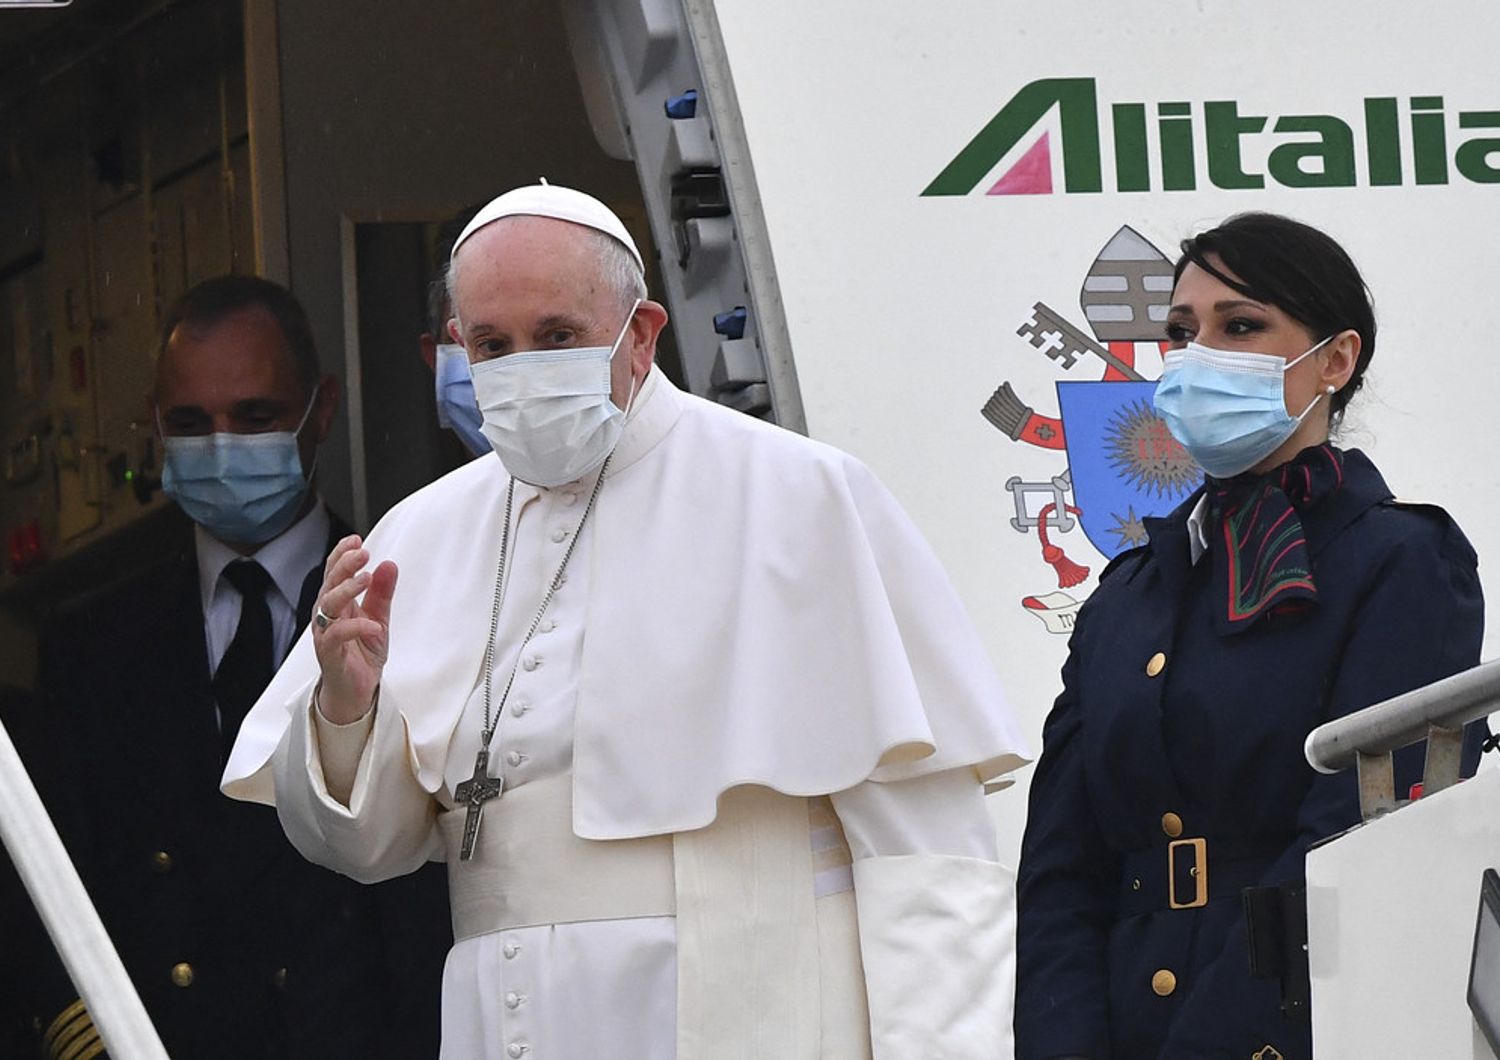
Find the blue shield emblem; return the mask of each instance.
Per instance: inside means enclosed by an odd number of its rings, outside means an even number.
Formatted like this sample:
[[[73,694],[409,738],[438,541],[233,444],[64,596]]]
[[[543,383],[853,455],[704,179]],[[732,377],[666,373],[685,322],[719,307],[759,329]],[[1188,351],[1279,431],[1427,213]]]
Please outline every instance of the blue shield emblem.
[[[1073,496],[1085,534],[1097,550],[1110,560],[1126,549],[1147,543],[1143,518],[1169,513],[1203,481],[1202,471],[1172,435],[1153,408],[1154,381],[1068,382],[1056,383],[1069,463]]]

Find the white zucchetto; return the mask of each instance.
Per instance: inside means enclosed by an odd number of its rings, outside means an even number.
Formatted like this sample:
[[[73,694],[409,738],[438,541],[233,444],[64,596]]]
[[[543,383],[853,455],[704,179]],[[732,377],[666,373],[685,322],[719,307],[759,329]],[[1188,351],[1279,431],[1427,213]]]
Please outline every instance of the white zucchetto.
[[[557,219],[585,226],[607,234],[625,246],[638,266],[644,271],[643,259],[633,239],[618,216],[601,201],[585,193],[561,186],[541,183],[516,188],[501,194],[480,209],[464,228],[453,245],[450,261],[467,239],[480,229],[500,219],[515,216],[536,216]]]

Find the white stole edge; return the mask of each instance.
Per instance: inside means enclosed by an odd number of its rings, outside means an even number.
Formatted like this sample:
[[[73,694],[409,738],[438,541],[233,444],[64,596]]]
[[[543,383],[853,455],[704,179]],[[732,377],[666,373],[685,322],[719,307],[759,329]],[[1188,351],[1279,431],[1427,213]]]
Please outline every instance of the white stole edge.
[[[808,800],[782,795],[764,787],[733,788],[721,798],[715,822],[706,828],[674,834],[673,845],[677,898],[678,991],[677,1060],[835,1060],[869,1060],[869,1027],[853,893],[843,892],[815,900]]]

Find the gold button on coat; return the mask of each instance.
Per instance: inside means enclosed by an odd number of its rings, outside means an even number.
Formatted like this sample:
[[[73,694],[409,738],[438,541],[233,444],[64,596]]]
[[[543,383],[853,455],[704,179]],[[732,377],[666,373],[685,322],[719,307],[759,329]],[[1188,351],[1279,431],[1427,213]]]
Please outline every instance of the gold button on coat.
[[[1145,671],[1148,677],[1157,677],[1164,669],[1167,662],[1167,658],[1165,654],[1161,652],[1156,652],[1148,661],[1146,665]]]
[[[1153,992],[1162,997],[1170,996],[1176,989],[1177,981],[1174,973],[1166,969],[1159,969],[1152,977],[1151,984]]]
[[[172,870],[173,864],[173,860],[170,854],[163,850],[159,850],[152,855],[152,867],[155,872],[159,874],[164,874]]]
[[[1161,826],[1165,835],[1174,839],[1180,837],[1183,831],[1183,822],[1179,815],[1173,812],[1166,812],[1161,819]]]
[[[171,973],[171,979],[175,986],[185,988],[192,985],[194,978],[194,971],[190,963],[181,962],[173,966]]]

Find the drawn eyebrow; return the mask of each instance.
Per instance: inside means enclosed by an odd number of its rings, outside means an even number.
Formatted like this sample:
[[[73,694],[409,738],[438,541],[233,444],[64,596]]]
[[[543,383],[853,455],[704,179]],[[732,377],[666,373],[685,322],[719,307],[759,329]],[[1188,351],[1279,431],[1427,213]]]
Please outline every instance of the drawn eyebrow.
[[[1216,312],[1227,312],[1236,308],[1247,307],[1262,310],[1266,308],[1265,304],[1249,299],[1228,299],[1214,303],[1213,308]],[[1180,304],[1171,307],[1168,312],[1172,314],[1183,314],[1192,315],[1194,311],[1192,306],[1185,304]]]

